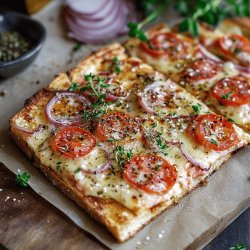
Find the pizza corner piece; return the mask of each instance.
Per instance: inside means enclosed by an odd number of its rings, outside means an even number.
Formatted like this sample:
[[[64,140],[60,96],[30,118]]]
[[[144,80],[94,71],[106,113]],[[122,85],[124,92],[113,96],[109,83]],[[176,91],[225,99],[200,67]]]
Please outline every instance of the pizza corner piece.
[[[47,88],[41,89],[25,102],[25,107],[10,120],[10,131],[14,140],[39,169],[69,198],[73,200],[89,214],[107,228],[120,243],[132,237],[144,226],[200,184],[236,151],[250,142],[250,136],[228,119],[212,112],[206,105],[162,73],[157,72],[150,66],[136,57],[128,57],[124,47],[118,44],[113,44],[91,54],[67,73],[60,73]]]
[[[242,34],[240,30],[226,22],[216,29],[202,25],[200,25],[200,36],[195,39],[184,34],[171,29],[163,24],[156,26],[147,31],[148,40],[146,43],[134,38],[129,39],[125,45],[130,55],[138,57],[158,70],[187,90],[190,93],[210,107],[213,111],[226,117],[234,121],[246,131],[250,133],[250,40]]]

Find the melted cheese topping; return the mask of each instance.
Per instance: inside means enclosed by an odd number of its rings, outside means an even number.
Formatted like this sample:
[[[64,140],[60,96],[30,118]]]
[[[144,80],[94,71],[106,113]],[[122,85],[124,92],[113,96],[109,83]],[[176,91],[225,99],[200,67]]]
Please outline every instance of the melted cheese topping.
[[[217,100],[213,97],[210,95],[208,99],[207,97],[206,103],[209,107],[210,106],[216,110],[221,114],[228,118],[230,118],[236,123],[240,125],[245,125],[249,126],[250,122],[250,104],[247,104],[239,106],[227,106],[219,104]]]
[[[110,106],[109,111],[119,111],[146,118],[145,122],[141,124],[144,132],[149,134],[148,141],[146,145],[144,141],[139,138],[134,138],[128,142],[121,141],[115,142],[106,142],[97,144],[89,154],[75,159],[69,159],[56,152],[51,149],[51,138],[55,132],[55,128],[47,122],[44,112],[44,105],[32,111],[30,115],[33,123],[38,124],[46,124],[47,126],[42,130],[29,136],[27,142],[29,147],[33,149],[35,154],[43,164],[57,172],[63,179],[72,183],[80,191],[87,195],[113,199],[117,201],[135,212],[138,212],[143,209],[152,207],[163,201],[171,202],[179,198],[191,189],[210,173],[206,172],[195,178],[190,173],[190,162],[186,159],[177,145],[172,142],[176,139],[181,140],[185,147],[190,147],[189,153],[202,160],[206,159],[209,164],[213,165],[221,155],[213,152],[205,152],[201,146],[194,149],[192,143],[184,138],[181,124],[178,125],[174,120],[164,120],[164,115],[191,115],[197,113],[192,106],[199,105],[199,112],[204,113],[209,111],[207,107],[181,88],[175,85],[173,99],[175,107],[163,107],[164,114],[160,113],[153,116],[145,112],[138,103],[137,99],[140,92],[146,85],[164,78],[161,74],[157,73],[149,66],[143,63],[138,59],[125,59],[125,66],[124,71],[119,77],[119,81],[129,89],[132,85],[133,91],[126,100],[123,99]],[[150,194],[144,191],[130,185],[122,178],[121,171],[116,158],[116,146],[123,146],[126,151],[131,150],[134,155],[144,154],[149,153],[159,155],[176,167],[178,174],[176,182],[169,192],[163,195]],[[97,62],[95,67],[91,64],[87,66],[80,65],[76,70],[75,78],[71,79],[79,80],[79,74],[91,73],[97,74],[107,69],[107,58],[101,63]],[[99,169],[106,164],[109,159],[110,168],[106,171],[96,174],[88,173]],[[164,150],[158,145],[155,134],[165,137],[161,139],[166,146]],[[27,124],[24,116],[21,115],[16,118],[16,123],[21,124]],[[128,71],[127,66],[136,62],[138,64],[134,70]],[[163,141],[164,138],[169,140],[169,142]],[[194,167],[191,172],[193,173],[196,171]],[[175,137],[171,132],[175,132]]]

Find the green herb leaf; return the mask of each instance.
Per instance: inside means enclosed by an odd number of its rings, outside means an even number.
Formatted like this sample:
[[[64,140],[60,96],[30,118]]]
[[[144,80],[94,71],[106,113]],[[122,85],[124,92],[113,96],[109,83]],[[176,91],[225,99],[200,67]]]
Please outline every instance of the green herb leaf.
[[[28,182],[31,176],[31,175],[25,172],[21,174],[18,174],[15,179],[15,182],[21,187],[26,187],[28,186]]]
[[[82,44],[78,42],[78,44],[77,42],[73,48],[72,47],[72,52],[76,52],[80,50],[82,46]]]
[[[115,150],[115,158],[117,162],[119,167],[120,167],[121,171],[123,171],[124,167],[125,164],[130,161],[133,156],[133,154],[132,149],[126,150],[125,150],[123,146],[117,146]]]
[[[80,172],[81,168],[78,168],[73,172],[76,173]]]
[[[128,23],[129,31],[129,35],[132,37],[136,37],[143,41],[147,41],[147,38],[145,34],[142,30],[143,27],[157,18],[168,6],[175,5],[176,10],[186,18],[181,22],[179,26],[179,30],[183,32],[187,32],[196,37],[199,33],[198,22],[202,21],[214,26],[218,24],[221,20],[228,17],[230,18],[233,16],[250,16],[249,0],[212,0],[210,1],[204,0],[145,0],[144,1],[140,1],[141,5],[144,9],[147,15],[146,18],[139,23]]]
[[[154,169],[154,171],[158,171],[161,167],[161,165],[156,165]]]
[[[153,129],[154,128],[157,127],[157,123],[156,122],[152,124]]]
[[[62,162],[57,162],[56,165],[56,169],[57,171],[61,171],[61,166]]]
[[[221,95],[221,98],[226,99],[230,98],[229,97],[232,93],[233,92],[229,92],[224,95]]]
[[[198,115],[201,109],[201,105],[199,103],[196,105],[192,105],[193,110],[194,110]]]
[[[164,150],[169,147],[167,146],[168,145],[164,143],[163,140],[160,135],[158,137],[157,135],[156,142],[156,143],[159,149]]]
[[[247,249],[244,243],[241,242],[239,243],[234,246],[229,248],[229,250],[247,250]]]
[[[218,142],[215,140],[211,138],[210,140],[211,142],[212,143],[216,145],[218,145]]]
[[[105,83],[106,79],[102,77],[96,76],[91,73],[89,74],[84,76],[86,81],[87,81],[87,85],[81,88],[80,90],[83,91],[90,90],[92,95],[97,97],[97,101],[91,105],[93,109],[89,110],[84,110],[83,113],[82,118],[87,121],[99,118],[104,114],[106,113],[111,103],[105,100],[106,96],[105,91],[103,91],[103,88],[107,88],[111,86],[110,85]]]
[[[119,62],[117,56],[115,56],[113,60],[113,63],[115,67],[115,71],[118,75],[121,71],[121,70]]]
[[[236,121],[232,120],[234,119],[228,118],[228,122],[229,121],[234,123]]]
[[[191,34],[192,36],[197,37],[199,34],[198,25],[196,21],[191,18],[186,18],[188,19],[184,19],[179,25],[179,28],[181,32],[187,32]]]
[[[119,140],[113,139],[107,139],[106,142],[115,142]]]
[[[186,0],[180,0],[175,4],[175,8],[183,15],[187,15],[189,12],[189,8],[188,4]]]
[[[78,89],[78,84],[74,82],[72,82],[70,88],[69,86],[68,91],[77,91]]]

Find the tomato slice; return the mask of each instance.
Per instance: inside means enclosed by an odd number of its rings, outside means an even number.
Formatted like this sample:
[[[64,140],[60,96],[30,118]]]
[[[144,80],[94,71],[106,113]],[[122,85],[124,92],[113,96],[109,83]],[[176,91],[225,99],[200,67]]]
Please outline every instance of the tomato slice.
[[[126,138],[127,137],[132,137],[133,135],[137,135],[141,133],[141,119],[123,113],[118,112],[105,115],[99,120],[96,131],[96,134],[100,141],[105,141],[109,139],[116,140],[121,140]]]
[[[147,42],[142,42],[141,44],[141,48],[146,52],[151,55],[155,57],[167,56],[173,59],[179,59],[184,58],[187,54],[188,52],[187,39],[185,40],[180,39],[176,34],[171,32],[166,32],[168,33],[161,33],[156,35]]]
[[[248,79],[242,76],[234,76],[236,77],[224,78],[220,80],[212,87],[210,92],[212,96],[216,98],[221,104],[228,106],[239,106],[245,104],[250,104],[250,84]]]
[[[191,62],[182,74],[182,76],[183,80],[188,82],[192,81],[196,81],[210,79],[214,77],[218,72],[222,70],[222,66],[214,61],[210,60],[212,59],[204,58],[200,58]]]
[[[250,54],[250,40],[247,38],[243,36],[237,34],[233,34],[229,36],[224,36],[216,40],[213,46],[218,47],[219,49],[223,54],[222,56],[229,60],[233,58],[240,64],[243,65],[248,65],[250,64],[249,60]],[[248,61],[243,58],[239,56],[241,52],[248,54]]]
[[[142,189],[148,193],[161,195],[166,193],[172,188],[176,181],[178,175],[176,168],[163,158],[162,157],[148,154],[143,155],[134,156],[129,163],[125,164],[124,168],[123,177],[126,181],[136,188]]]
[[[193,124],[187,127],[186,131],[193,139],[197,144],[204,145],[207,149],[211,149],[217,151],[221,151],[226,150],[236,145],[239,140],[236,132],[234,129],[233,124],[223,117],[218,115],[212,114],[199,115],[195,120]]]
[[[70,158],[78,158],[78,157],[87,155],[94,147],[96,143],[96,139],[95,138],[91,133],[84,129],[80,127],[72,126],[67,126],[69,127],[64,127],[58,130],[54,136],[52,137],[51,146],[53,150],[53,151],[61,153],[64,156]]]

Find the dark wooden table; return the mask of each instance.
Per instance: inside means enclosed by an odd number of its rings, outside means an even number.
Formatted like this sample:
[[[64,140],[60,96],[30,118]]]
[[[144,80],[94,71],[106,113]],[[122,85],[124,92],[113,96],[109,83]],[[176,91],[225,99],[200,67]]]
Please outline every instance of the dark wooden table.
[[[14,184],[15,175],[0,163],[0,249],[23,249],[27,250],[32,249],[47,249],[45,250],[54,249],[77,250],[77,249],[100,250],[108,249],[100,243],[92,236],[82,230],[77,226],[67,217],[56,208],[38,195],[30,188],[21,188]],[[222,233],[209,244],[204,250],[227,250],[232,246],[241,241],[245,243],[250,250],[250,207]]]

